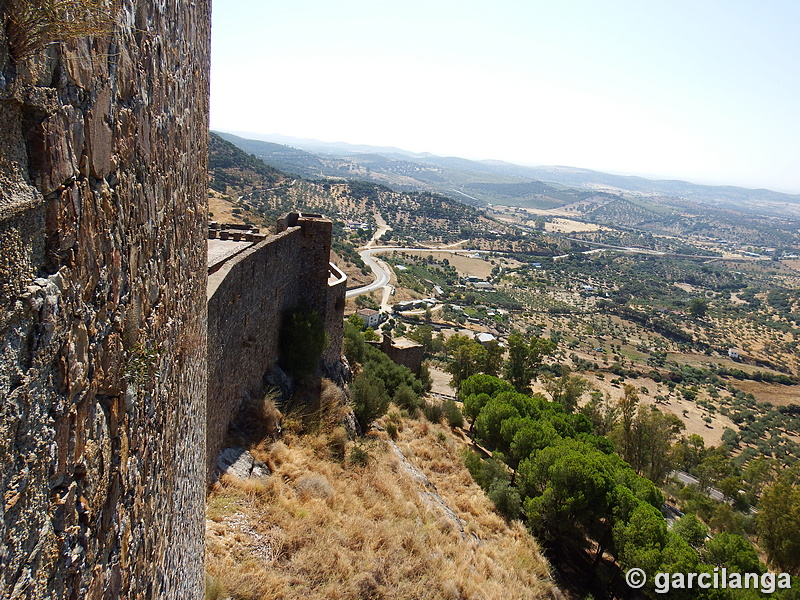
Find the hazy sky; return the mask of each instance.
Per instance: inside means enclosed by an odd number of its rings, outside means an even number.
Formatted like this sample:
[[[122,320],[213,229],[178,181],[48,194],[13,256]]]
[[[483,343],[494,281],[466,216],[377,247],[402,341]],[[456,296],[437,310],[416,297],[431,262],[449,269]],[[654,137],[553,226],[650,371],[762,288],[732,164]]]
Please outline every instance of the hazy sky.
[[[217,0],[213,6],[211,128],[397,147],[413,151],[539,165],[564,165],[627,173],[800,192],[800,3],[796,0],[479,0],[298,0],[274,2],[251,0]]]

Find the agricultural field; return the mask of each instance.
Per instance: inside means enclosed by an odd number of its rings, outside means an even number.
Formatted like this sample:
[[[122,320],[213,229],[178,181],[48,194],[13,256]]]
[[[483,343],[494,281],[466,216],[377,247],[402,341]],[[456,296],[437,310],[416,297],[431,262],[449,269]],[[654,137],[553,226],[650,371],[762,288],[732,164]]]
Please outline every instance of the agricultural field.
[[[727,443],[736,457],[768,456],[791,462],[800,459],[800,430],[791,415],[800,410],[800,387],[797,376],[800,365],[800,304],[789,286],[799,274],[791,264],[757,261],[704,261],[606,250],[589,254],[573,253],[560,260],[530,257],[526,262],[518,254],[490,253],[478,258],[441,253],[395,253],[387,260],[395,266],[399,286],[429,295],[435,285],[443,290],[442,311],[431,315],[432,324],[444,332],[451,326],[495,333],[501,341],[514,330],[554,341],[557,349],[548,361],[585,378],[591,388],[617,401],[627,383],[639,390],[641,401],[676,416],[684,423],[685,435],[698,434],[709,447]],[[474,288],[467,278],[491,281],[496,291],[489,293]],[[401,330],[415,327],[413,319],[404,325],[398,317]],[[764,424],[781,423],[779,431]],[[676,241],[668,240],[657,243],[676,245]],[[533,390],[545,391],[541,384]]]

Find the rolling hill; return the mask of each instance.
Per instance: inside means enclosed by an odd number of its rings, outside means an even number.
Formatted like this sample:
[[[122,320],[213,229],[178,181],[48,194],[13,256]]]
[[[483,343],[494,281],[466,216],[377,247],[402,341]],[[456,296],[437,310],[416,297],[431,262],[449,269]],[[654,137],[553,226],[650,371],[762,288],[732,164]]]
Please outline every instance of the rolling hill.
[[[276,158],[268,158],[271,153],[292,154],[302,151],[313,153],[322,164],[317,167],[317,175],[288,168],[286,170],[307,176],[333,176],[368,179],[407,189],[429,189],[478,204],[492,203],[539,208],[550,208],[579,200],[581,194],[589,190],[655,198],[661,202],[688,201],[702,206],[767,216],[800,218],[800,196],[763,189],[750,189],[741,187],[700,185],[678,180],[657,180],[634,176],[625,176],[566,166],[523,166],[501,161],[476,161],[455,157],[441,157],[426,153],[413,153],[398,149],[325,142],[277,136],[261,136],[289,146],[283,151],[274,150],[274,143],[257,140],[245,140],[229,134],[220,134],[247,151],[277,166]],[[292,159],[295,169],[300,169],[308,158],[297,156]],[[520,190],[535,185],[541,187],[537,193],[520,194]]]
[[[518,227],[492,220],[476,207],[435,192],[397,190],[373,181],[325,177],[310,178],[298,176],[299,166],[292,173],[279,170],[212,132],[209,147],[209,169],[214,219],[227,205],[231,214],[246,222],[270,228],[276,217],[290,211],[319,212],[333,219],[335,239],[362,239],[376,222],[375,215],[380,213],[392,230],[382,239],[413,246],[419,243],[450,243],[468,239],[474,247],[489,250],[510,250],[524,252],[553,252],[547,245],[554,243],[521,231]],[[283,157],[291,156],[304,160],[307,168],[311,168],[312,161],[299,152],[281,151]],[[360,223],[366,224],[366,229],[357,228]],[[257,146],[264,151],[269,146]]]

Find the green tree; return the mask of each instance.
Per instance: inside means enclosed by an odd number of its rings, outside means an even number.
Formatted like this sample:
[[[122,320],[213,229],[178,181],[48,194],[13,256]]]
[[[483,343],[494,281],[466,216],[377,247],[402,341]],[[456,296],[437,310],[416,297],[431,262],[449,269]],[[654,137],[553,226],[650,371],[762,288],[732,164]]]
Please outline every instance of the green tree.
[[[350,386],[354,412],[362,428],[366,428],[370,423],[384,414],[388,408],[389,402],[389,396],[382,380],[367,372],[363,372],[356,377]]]
[[[451,383],[456,389],[460,389],[461,382],[473,375],[481,372],[485,368],[487,351],[481,344],[476,341],[465,336],[455,335],[450,338],[447,343],[448,349],[453,360],[447,364],[446,371],[452,375]]]
[[[741,536],[726,532],[722,532],[707,540],[701,553],[703,560],[708,563],[720,567],[725,567],[732,571],[743,573],[762,573],[764,568],[753,545]]]
[[[475,429],[476,435],[490,450],[499,449],[507,454],[509,445],[501,434],[503,421],[516,417],[521,417],[520,413],[517,408],[500,398],[493,398],[485,405],[475,421]]]
[[[580,413],[585,415],[592,423],[594,435],[605,436],[611,432],[617,423],[619,412],[619,408],[611,402],[610,394],[604,394],[598,390],[593,390],[590,395],[590,400],[580,409]]]
[[[609,501],[614,488],[613,473],[608,456],[583,443],[573,440],[564,440],[560,443],[537,451],[520,463],[518,474],[519,486],[525,497],[524,506],[529,525],[535,533],[548,543],[558,542],[565,544],[584,545],[586,533],[594,533],[609,513]]]
[[[637,473],[645,476],[655,482],[660,484],[673,468],[674,462],[671,450],[674,442],[685,426],[682,420],[669,413],[663,413],[653,407],[640,406],[633,426],[632,445],[630,449]]]
[[[629,457],[633,456],[633,448],[634,422],[639,402],[638,395],[634,386],[627,384],[623,388],[623,395],[618,404],[620,415],[619,426],[615,436],[619,442],[617,446],[623,458],[631,462]]]
[[[689,306],[689,310],[690,314],[693,318],[698,319],[705,317],[707,313],[708,307],[707,301],[701,298],[693,298]]]
[[[550,394],[553,401],[561,404],[566,412],[570,413],[575,411],[580,398],[589,387],[588,381],[582,377],[571,374],[566,374],[559,377],[554,377],[550,376],[545,379],[545,389]]]
[[[519,393],[526,393],[530,391],[530,382],[534,377],[545,356],[552,354],[557,346],[549,340],[536,337],[527,342],[519,332],[515,331],[508,337],[508,358],[504,366],[504,376],[514,387]]]
[[[675,444],[673,451],[677,465],[682,469],[689,472],[693,472],[696,467],[702,462],[706,452],[705,443],[702,437],[697,434],[691,434]]]
[[[486,374],[475,374],[463,381],[460,391],[464,397],[475,394],[487,394],[490,398],[495,396],[502,392],[513,391],[512,385],[508,382],[497,377]]]
[[[627,569],[635,567],[642,568],[648,573],[655,573],[663,560],[662,552],[667,540],[667,529],[665,520],[658,510],[646,502],[635,500],[631,511],[627,519],[616,523],[613,528],[613,537],[616,554],[622,566]]]
[[[543,338],[533,337],[530,341],[528,347],[528,359],[535,370],[541,365],[544,358],[553,354],[557,348],[557,344],[551,340],[547,340]]]
[[[724,447],[708,448],[701,463],[695,468],[695,472],[700,482],[701,489],[705,489],[709,487],[717,484],[734,473],[734,467]]]
[[[758,457],[748,462],[742,471],[742,475],[744,480],[751,490],[761,492],[767,484],[771,482],[776,478],[776,474],[780,472],[781,466],[779,461],[771,457]]]
[[[535,451],[557,444],[562,438],[553,425],[548,419],[535,420],[525,417],[513,427],[504,427],[511,422],[507,421],[501,426],[501,433],[509,445],[508,463],[515,471],[521,461],[527,458]]]
[[[433,347],[433,328],[429,325],[419,325],[406,335],[407,337],[421,344],[423,347],[426,354],[431,354]]]
[[[778,570],[800,576],[800,490],[789,475],[784,475],[766,489],[762,495],[759,504],[759,512],[756,519],[757,529],[761,547],[767,552],[769,563]]]
[[[343,351],[347,359],[351,365],[359,364],[363,362],[365,353],[365,344],[363,336],[361,332],[363,327],[363,319],[355,315],[361,322],[361,326],[349,319],[345,322],[343,332]]]
[[[690,546],[683,538],[672,531],[667,531],[667,541],[662,553],[662,562],[657,571],[667,573],[683,573],[698,572],[700,565],[700,560],[697,551]],[[693,600],[698,597],[697,589],[687,590],[684,593],[679,590],[674,590],[669,594],[670,599],[677,598],[678,600],[691,599]]]
[[[419,376],[418,378],[420,382],[423,394],[431,391],[433,382],[429,367],[427,363],[423,363],[420,368]]]
[[[505,353],[505,349],[501,346],[497,340],[491,340],[484,346],[486,353],[484,365],[482,370],[486,375],[497,376],[500,372],[503,362],[503,357]]]
[[[508,358],[504,368],[504,375],[517,391],[524,393],[529,390],[530,382],[533,376],[533,372],[530,367],[529,360],[529,350],[528,345],[520,333],[515,331],[508,337]]]
[[[693,514],[686,514],[675,522],[672,528],[673,532],[681,537],[691,546],[696,549],[703,545],[708,534],[708,530],[704,524]]]
[[[473,424],[483,408],[492,398],[486,393],[480,393],[478,394],[471,394],[465,397],[463,401],[463,412],[465,417],[469,420],[470,424]]]
[[[347,322],[358,328],[359,331],[363,331],[365,327],[365,321],[358,313],[353,313],[348,317]]]

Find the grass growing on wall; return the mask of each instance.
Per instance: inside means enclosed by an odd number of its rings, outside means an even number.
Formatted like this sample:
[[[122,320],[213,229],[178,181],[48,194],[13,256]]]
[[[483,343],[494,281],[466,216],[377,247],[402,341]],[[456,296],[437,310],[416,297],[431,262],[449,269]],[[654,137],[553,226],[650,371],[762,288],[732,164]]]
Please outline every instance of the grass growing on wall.
[[[112,3],[105,0],[0,0],[0,13],[8,42],[10,54],[16,59],[28,57],[54,43],[71,41],[86,37],[104,37],[109,35],[114,25]]]

